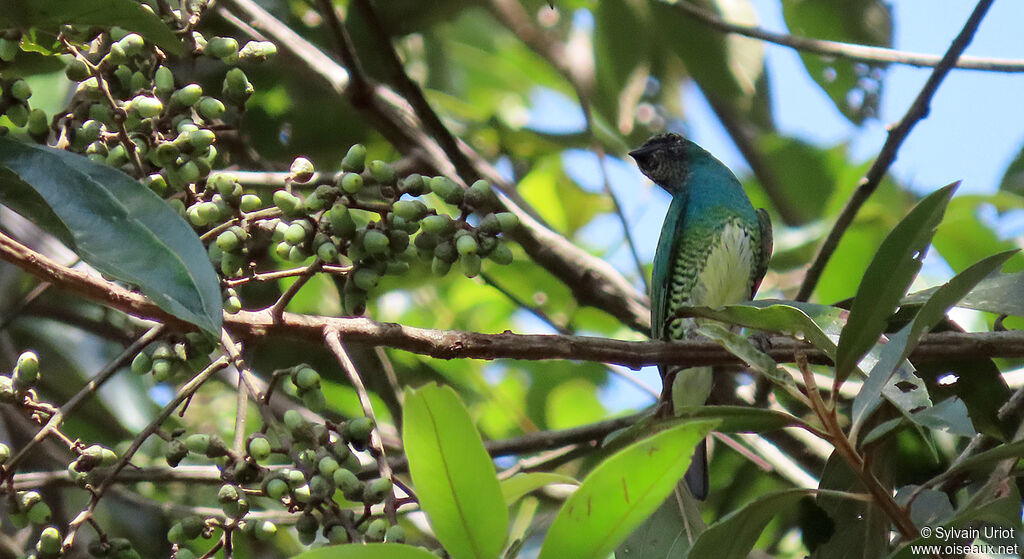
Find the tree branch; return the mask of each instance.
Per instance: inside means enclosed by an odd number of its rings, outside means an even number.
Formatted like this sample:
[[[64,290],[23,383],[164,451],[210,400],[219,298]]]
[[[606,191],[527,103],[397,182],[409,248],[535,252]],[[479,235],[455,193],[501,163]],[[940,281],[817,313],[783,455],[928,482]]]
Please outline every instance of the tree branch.
[[[930,76],[907,112],[895,127],[891,128],[886,141],[879,154],[842,210],[811,265],[796,297],[799,302],[808,300],[819,280],[830,258],[837,248],[841,238],[862,206],[876,189],[894,161],[902,144],[916,124],[927,116],[930,110],[930,102],[939,86],[971,41],[993,0],[980,0],[964,26]]]
[[[517,334],[508,331],[496,334],[418,328],[392,323],[377,322],[367,318],[343,318],[283,313],[278,321],[274,319],[269,309],[224,315],[224,326],[234,335],[249,338],[282,337],[322,343],[325,330],[336,329],[342,341],[394,348],[443,359],[468,358],[472,359],[575,360],[593,361],[635,368],[650,365],[697,365],[742,364],[736,357],[714,342],[697,340],[668,342],[658,341],[629,341],[583,336]],[[171,315],[141,295],[97,277],[64,267],[0,234],[0,260],[5,260],[58,287],[140,318],[163,322],[173,329],[189,331],[193,326]],[[946,359],[956,357],[1024,357],[1024,331],[969,333],[950,332],[927,334],[911,355],[913,359]],[[827,356],[807,344],[789,337],[771,337],[768,354],[778,362],[792,361],[796,351],[804,352],[811,362],[827,362]]]
[[[690,16],[722,32],[733,33],[813,54],[869,64],[890,63],[919,67],[940,67],[944,58],[937,55],[908,52],[881,47],[870,46],[817,39],[769,31],[760,27],[743,25],[732,23],[693,5],[687,1],[663,1],[667,4],[676,7]],[[983,57],[964,56],[955,62],[954,67],[959,69],[1011,73],[1024,72],[1024,60],[983,58]]]

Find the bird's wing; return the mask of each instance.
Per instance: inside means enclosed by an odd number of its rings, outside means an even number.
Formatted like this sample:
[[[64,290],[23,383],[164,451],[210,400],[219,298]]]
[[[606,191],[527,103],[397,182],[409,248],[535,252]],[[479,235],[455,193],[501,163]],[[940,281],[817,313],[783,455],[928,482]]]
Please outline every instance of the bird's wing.
[[[653,266],[651,288],[652,324],[652,339],[664,339],[666,330],[670,276],[672,261],[678,251],[678,247],[681,236],[681,228],[685,214],[686,204],[684,197],[674,197],[665,219],[656,252]]]
[[[756,210],[760,232],[760,240],[759,253],[756,266],[754,273],[754,279],[751,292],[751,300],[756,293],[767,271],[773,248],[773,237],[771,221],[768,212],[761,207]]]

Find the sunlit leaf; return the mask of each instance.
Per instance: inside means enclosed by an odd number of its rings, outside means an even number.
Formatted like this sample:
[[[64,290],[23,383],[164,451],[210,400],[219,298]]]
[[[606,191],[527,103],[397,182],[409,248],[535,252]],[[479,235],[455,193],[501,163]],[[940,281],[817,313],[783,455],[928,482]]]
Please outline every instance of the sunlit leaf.
[[[937,190],[918,203],[887,237],[872,260],[859,287],[849,315],[847,324],[840,337],[836,353],[836,377],[842,381],[851,373],[864,355],[874,346],[885,329],[886,322],[921,267],[923,256],[942,217],[944,210],[958,183]]]
[[[562,484],[579,485],[578,481],[574,478],[561,474],[542,472],[529,472],[517,474],[500,482],[501,488],[506,505],[510,505],[527,494],[548,485],[555,484]]]
[[[801,499],[813,493],[809,489],[792,489],[765,495],[733,512],[711,525],[696,540],[686,556],[695,558],[710,557],[725,559],[746,559],[767,524],[782,511],[793,506]]]
[[[603,559],[614,549],[661,504],[688,468],[695,446],[715,427],[716,421],[699,421],[680,424],[633,444],[605,460],[587,476],[580,487],[564,504],[552,523],[540,553],[540,559],[550,559],[572,557],[578,559]]]
[[[222,303],[219,283],[204,248],[191,228],[161,199],[146,187],[120,171],[66,151],[22,143],[9,138],[0,138],[0,202],[27,217],[67,244],[86,262],[107,275],[134,285],[164,310],[215,335],[220,333]]]
[[[425,549],[409,545],[389,543],[370,543],[358,545],[343,545],[329,546],[311,550],[293,556],[292,559],[429,559],[437,557]]]
[[[415,490],[422,508],[428,515],[437,538],[454,558],[484,559],[497,557],[504,545],[508,526],[508,514],[492,462],[468,413],[455,391],[448,387],[429,384],[415,390],[406,388],[403,421],[403,441]]]

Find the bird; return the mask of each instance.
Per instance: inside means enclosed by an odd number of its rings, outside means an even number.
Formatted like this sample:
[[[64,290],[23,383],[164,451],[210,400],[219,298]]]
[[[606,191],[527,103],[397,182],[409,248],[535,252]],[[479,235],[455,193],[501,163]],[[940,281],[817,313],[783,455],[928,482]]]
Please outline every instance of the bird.
[[[772,249],[772,230],[769,215],[764,209],[755,209],[739,181],[729,168],[700,146],[676,133],[664,133],[652,137],[640,147],[629,152],[643,174],[672,196],[656,249],[650,286],[651,310],[651,338],[658,340],[682,340],[697,337],[695,319],[676,317],[678,309],[684,306],[718,307],[752,300],[766,272]],[[662,366],[660,370],[663,382],[660,411],[669,415],[679,407],[704,405],[712,389],[713,379],[711,366],[682,369]],[[699,500],[706,499],[709,489],[707,443],[705,439],[698,445],[685,478],[690,493]]]

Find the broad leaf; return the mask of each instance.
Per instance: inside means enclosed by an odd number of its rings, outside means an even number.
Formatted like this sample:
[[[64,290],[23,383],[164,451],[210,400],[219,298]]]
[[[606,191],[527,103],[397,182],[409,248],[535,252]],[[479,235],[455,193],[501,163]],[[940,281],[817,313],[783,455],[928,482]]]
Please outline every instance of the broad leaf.
[[[695,558],[712,557],[720,559],[746,559],[762,532],[769,522],[777,516],[779,512],[795,505],[801,499],[814,492],[806,489],[792,489],[765,495],[726,516],[712,525],[698,537],[686,556]]]
[[[872,368],[867,380],[855,399],[852,411],[854,429],[856,430],[881,401],[881,395],[884,387],[889,386],[897,367],[905,360],[917,345],[923,335],[930,330],[944,318],[949,309],[960,300],[983,279],[994,271],[999,269],[1018,250],[1012,250],[991,256],[977,263],[937,288],[918,311],[913,320],[902,329],[897,335],[891,336],[887,344],[882,348],[878,363]]]
[[[541,550],[540,559],[558,559],[562,558],[587,559],[605,558],[638,526],[661,505],[688,468],[695,446],[716,426],[717,422],[699,421],[677,425],[631,445],[605,460],[590,473],[579,488],[564,504],[552,523]]]
[[[421,506],[430,518],[432,527],[438,539],[454,559],[466,558],[481,559],[498,557],[505,543],[508,526],[508,514],[493,464],[465,407],[454,390],[434,384],[428,384],[416,390],[406,388],[403,421],[403,441],[414,486]]]
[[[580,485],[575,478],[561,474],[542,472],[530,472],[517,474],[500,482],[501,489],[506,505],[511,505],[530,492],[552,484],[563,484]]]
[[[196,234],[167,204],[147,188],[120,171],[65,151],[23,143],[7,138],[0,139],[0,201],[34,222],[67,244],[86,262],[98,270],[121,281],[135,285],[164,310],[217,336],[221,325],[221,295],[218,279]]]
[[[675,410],[676,416],[679,420],[716,419],[720,421],[715,430],[720,432],[733,433],[760,433],[787,427],[798,427],[804,424],[799,419],[785,412],[745,406],[695,406]]]
[[[759,300],[743,304],[731,305],[714,309],[706,307],[687,307],[680,310],[678,315],[709,318],[727,323],[769,332],[775,332],[805,340],[830,356],[834,356],[835,344],[829,337],[833,325],[837,324],[844,310],[838,308],[779,300]],[[838,333],[840,325],[833,330]],[[808,313],[814,313],[814,318]]]
[[[706,323],[698,326],[697,333],[707,337],[717,342],[725,348],[732,354],[744,361],[751,369],[761,374],[780,386],[795,386],[795,381],[787,374],[779,369],[776,362],[768,355],[756,348],[750,340],[735,332],[729,330],[720,324],[716,323]]]
[[[180,55],[184,52],[181,42],[166,24],[154,13],[143,8],[139,2],[132,0],[7,0],[0,11],[0,28],[14,27],[24,30],[31,28],[55,30],[61,25],[66,24],[85,26],[119,26],[130,31],[136,32],[172,54]]]
[[[997,274],[983,280],[957,303],[958,307],[1009,315],[1024,316],[1024,272]],[[909,294],[901,303],[903,305],[924,303],[938,287]]]
[[[791,33],[805,37],[876,46],[892,46],[892,25],[891,8],[879,0],[817,0],[813,1],[783,0],[783,14]],[[876,116],[881,95],[883,64],[869,64],[825,57],[815,54],[802,54],[801,58],[809,74],[829,96],[839,111],[856,124],[862,123],[865,118]]]
[[[670,495],[654,513],[615,550],[615,559],[663,559],[673,557],[683,557],[688,551],[690,544],[687,537],[685,520],[680,510],[680,506],[674,495]]]
[[[811,557],[825,559],[872,559],[882,556],[887,550],[890,524],[890,520],[880,508],[872,501],[867,502],[834,497],[828,493],[822,493],[817,496],[817,505],[825,511],[833,522],[834,530],[830,539],[813,550]],[[865,489],[857,476],[835,451],[830,457],[821,476],[819,489],[835,490],[852,493],[866,493]]]
[[[840,336],[836,354],[836,376],[841,381],[848,377],[863,357],[878,341],[886,326],[889,317],[921,267],[924,255],[948,202],[959,183],[953,183],[934,192],[919,202],[885,239],[869,266],[862,280],[850,311],[847,324]]]
[[[292,557],[292,559],[437,559],[435,555],[425,549],[409,545],[389,543],[371,543],[361,545],[349,544],[324,547],[304,552]]]

